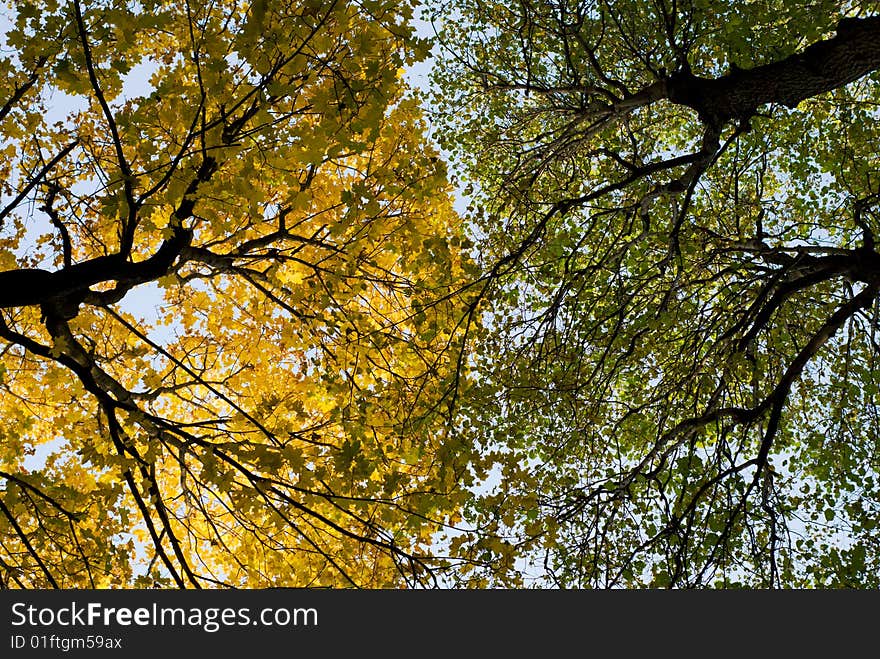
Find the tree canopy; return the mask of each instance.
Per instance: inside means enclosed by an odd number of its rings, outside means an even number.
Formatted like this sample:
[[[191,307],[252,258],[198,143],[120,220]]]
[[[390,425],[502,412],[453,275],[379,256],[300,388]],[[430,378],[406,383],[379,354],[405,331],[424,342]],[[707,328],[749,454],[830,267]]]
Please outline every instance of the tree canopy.
[[[139,0],[23,0],[2,13],[0,129],[0,586],[19,588],[347,586],[370,587],[777,587],[880,587],[880,342],[879,167],[880,19],[867,1],[555,0],[389,2],[385,0]],[[432,83],[420,94],[408,89],[404,70],[433,52]],[[413,29],[415,10],[425,10],[437,32]]]
[[[492,303],[467,414],[469,436],[497,452],[503,470],[497,485],[474,503],[482,534],[463,537],[460,546],[500,556],[473,574],[476,582],[535,583],[562,586],[877,586],[880,562],[877,526],[880,509],[877,340],[880,255],[876,250],[880,174],[876,152],[880,20],[865,2],[549,1],[498,3],[470,0],[434,9],[444,51],[436,73],[444,127],[438,133],[469,181]]]
[[[426,52],[408,24],[413,8],[397,2],[122,2],[49,2],[19,2],[6,15],[2,119],[4,192],[0,241],[0,336],[3,340],[0,429],[0,581],[9,587],[210,586],[381,586],[431,582],[424,560],[435,532],[456,515],[467,452],[448,436],[448,398],[455,393],[462,303],[455,293],[471,264],[459,248],[463,229],[452,211],[443,163],[426,140],[418,102],[402,93],[401,69]],[[149,284],[138,305],[126,300]]]

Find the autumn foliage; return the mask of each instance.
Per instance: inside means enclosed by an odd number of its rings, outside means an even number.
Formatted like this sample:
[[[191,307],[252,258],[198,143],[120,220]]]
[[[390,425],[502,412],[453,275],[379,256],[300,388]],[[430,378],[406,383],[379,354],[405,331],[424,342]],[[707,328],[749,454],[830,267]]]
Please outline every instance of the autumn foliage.
[[[0,242],[3,348],[0,423],[0,577],[6,586],[31,587],[345,585],[389,586],[431,580],[425,561],[434,533],[456,515],[469,452],[450,437],[448,417],[462,377],[458,354],[467,308],[458,293],[469,267],[442,162],[426,141],[419,106],[401,84],[402,68],[426,51],[407,24],[411,9],[395,2],[226,3],[172,2],[19,3],[6,33],[3,119],[5,204]]]

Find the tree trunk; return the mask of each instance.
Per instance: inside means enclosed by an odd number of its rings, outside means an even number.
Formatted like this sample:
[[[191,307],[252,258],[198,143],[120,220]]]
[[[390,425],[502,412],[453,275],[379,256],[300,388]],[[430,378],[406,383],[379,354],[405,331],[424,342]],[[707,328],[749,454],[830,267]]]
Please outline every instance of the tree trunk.
[[[839,22],[836,36],[828,40],[818,42],[782,60],[747,70],[737,69],[722,77],[713,79],[696,76],[685,70],[674,73],[666,82],[668,101],[695,109],[706,124],[717,128],[729,120],[747,121],[761,106],[776,103],[792,108],[805,99],[836,89],[880,68],[880,15],[861,19],[844,19]]]

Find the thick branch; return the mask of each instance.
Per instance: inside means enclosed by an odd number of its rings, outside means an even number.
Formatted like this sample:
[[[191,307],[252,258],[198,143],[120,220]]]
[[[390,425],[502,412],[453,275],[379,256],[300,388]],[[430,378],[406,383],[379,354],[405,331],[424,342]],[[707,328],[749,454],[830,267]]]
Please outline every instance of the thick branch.
[[[192,230],[182,227],[182,223],[192,215],[196,202],[196,193],[199,185],[209,180],[218,167],[216,161],[210,157],[201,164],[173,215],[170,224],[173,233],[150,258],[134,263],[129,262],[125,252],[94,258],[54,272],[40,269],[22,269],[0,272],[0,308],[45,304],[54,301],[72,309],[75,315],[75,308],[89,295],[94,296],[92,302],[103,304],[118,301],[132,286],[154,280],[168,273],[184,248],[190,245],[192,238]],[[97,293],[88,290],[92,285],[112,281],[118,282],[113,290]]]
[[[54,299],[66,298],[78,292],[85,296],[89,287],[101,282],[114,281],[135,284],[154,280],[167,272],[184,247],[190,245],[191,231],[179,228],[170,239],[166,240],[152,256],[142,261],[134,263],[128,262],[119,254],[99,257],[53,272],[40,269],[20,269],[0,272],[0,308],[42,304]]]
[[[842,87],[880,68],[880,15],[861,19],[843,19],[838,25],[836,37],[818,42],[782,60],[747,70],[738,69],[720,78],[710,79],[695,76],[686,70],[675,73],[667,81],[667,97],[671,102],[696,109],[705,123],[718,126],[732,119],[748,119],[761,106],[776,103],[792,108],[805,99]]]

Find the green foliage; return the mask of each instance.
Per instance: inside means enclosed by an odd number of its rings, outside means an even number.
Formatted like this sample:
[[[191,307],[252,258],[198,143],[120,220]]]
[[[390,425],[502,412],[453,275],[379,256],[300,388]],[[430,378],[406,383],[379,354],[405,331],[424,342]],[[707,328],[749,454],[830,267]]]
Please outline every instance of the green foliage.
[[[474,560],[473,583],[579,586],[875,586],[880,551],[875,530],[880,512],[877,386],[879,257],[874,248],[880,178],[874,156],[878,75],[846,79],[790,108],[771,102],[718,122],[685,93],[706,78],[729,77],[727,101],[756,92],[748,70],[774,63],[777,87],[802,84],[784,59],[834,35],[842,17],[866,17],[868,3],[518,1],[513,4],[472,1],[433,5],[443,47],[434,77],[441,136],[482,213],[472,214],[491,288],[491,312],[475,358],[475,386],[469,390],[464,435],[497,455],[501,466],[471,506],[475,533],[457,540],[457,549]],[[507,546],[516,546],[517,560],[509,560]]]

